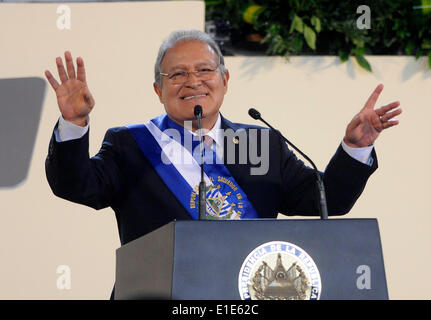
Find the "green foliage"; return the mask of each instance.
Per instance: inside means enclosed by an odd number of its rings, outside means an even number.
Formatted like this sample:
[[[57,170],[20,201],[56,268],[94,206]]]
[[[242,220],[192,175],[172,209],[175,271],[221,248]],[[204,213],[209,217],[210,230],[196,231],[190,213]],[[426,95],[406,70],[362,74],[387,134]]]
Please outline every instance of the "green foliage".
[[[367,61],[363,55],[358,55],[360,54],[356,55],[355,54],[355,58],[357,62],[360,66],[366,70],[371,72],[372,70],[371,66],[368,61]]]
[[[220,19],[229,21],[232,28],[232,45],[240,45],[247,42],[247,37],[251,34],[259,34],[262,39],[260,46],[268,55],[281,55],[287,57],[291,55],[338,55],[343,63],[353,56],[361,67],[371,72],[372,68],[365,56],[370,54],[377,55],[408,55],[415,56],[417,60],[422,56],[428,56],[428,64],[431,69],[431,12],[428,8],[431,4],[431,0],[382,0],[365,2],[361,0],[338,1],[334,0],[309,0],[305,1],[295,0],[214,0],[206,2],[206,20]],[[370,8],[371,16],[371,29],[359,29],[356,23],[363,13],[357,13],[357,7],[365,4]]]

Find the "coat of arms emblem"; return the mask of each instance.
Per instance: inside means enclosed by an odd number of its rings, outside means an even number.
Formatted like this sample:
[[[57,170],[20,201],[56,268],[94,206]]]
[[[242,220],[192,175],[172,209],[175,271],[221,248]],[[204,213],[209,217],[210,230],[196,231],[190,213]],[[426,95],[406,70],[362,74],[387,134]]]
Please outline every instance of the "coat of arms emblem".
[[[319,273],[317,267],[311,257],[302,249],[297,246],[286,242],[278,241],[274,241],[263,244],[251,252],[244,262],[239,275],[239,291],[242,299],[265,300],[312,300],[319,299],[321,290],[321,282]]]

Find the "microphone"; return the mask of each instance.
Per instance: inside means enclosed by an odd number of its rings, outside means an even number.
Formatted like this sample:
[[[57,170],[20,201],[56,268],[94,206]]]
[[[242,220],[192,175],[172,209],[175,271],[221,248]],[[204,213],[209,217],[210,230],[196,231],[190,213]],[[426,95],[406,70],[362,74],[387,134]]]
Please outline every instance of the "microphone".
[[[196,105],[194,108],[194,114],[198,121],[198,131],[200,142],[201,167],[201,180],[199,186],[199,204],[198,206],[199,220],[206,220],[206,183],[204,179],[204,155],[203,140],[201,123],[202,113],[202,106]]]
[[[312,160],[288,140],[278,131],[276,130],[268,123],[262,118],[260,112],[253,108],[250,108],[248,113],[253,119],[262,121],[264,123],[270,128],[276,132],[283,140],[295,150],[303,156],[312,166],[316,174],[317,178],[317,186],[319,194],[320,205],[319,206],[320,215],[321,219],[327,219],[328,215],[326,197],[324,186],[321,176],[316,166]]]
[[[202,106],[198,105],[197,104],[194,108],[194,114],[196,117],[202,117]],[[199,122],[199,118],[198,119]]]

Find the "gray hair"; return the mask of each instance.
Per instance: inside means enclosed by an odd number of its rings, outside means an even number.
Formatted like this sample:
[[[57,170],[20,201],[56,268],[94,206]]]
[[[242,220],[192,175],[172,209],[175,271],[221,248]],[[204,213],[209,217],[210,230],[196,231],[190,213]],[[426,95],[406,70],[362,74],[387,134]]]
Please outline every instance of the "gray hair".
[[[219,68],[221,72],[223,77],[227,74],[227,70],[224,63],[224,58],[219,47],[213,39],[208,34],[198,30],[179,30],[171,33],[168,38],[164,40],[159,49],[155,65],[155,82],[157,86],[161,88],[162,84],[160,72],[162,72],[161,67],[162,62],[165,55],[168,50],[172,48],[178,43],[184,41],[199,41],[207,44],[214,50],[218,57],[219,61]]]

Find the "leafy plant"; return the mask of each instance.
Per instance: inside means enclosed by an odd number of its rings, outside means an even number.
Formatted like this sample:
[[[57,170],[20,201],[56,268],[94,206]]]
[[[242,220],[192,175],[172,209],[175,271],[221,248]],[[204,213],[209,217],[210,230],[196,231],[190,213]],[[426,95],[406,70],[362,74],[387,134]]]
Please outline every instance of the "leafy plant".
[[[206,20],[229,20],[231,27],[232,37],[232,46],[239,46],[244,45],[251,34],[258,34],[262,40],[259,45],[261,50],[265,50],[268,55],[281,55],[287,58],[291,55],[336,55],[344,62],[353,57],[362,68],[372,72],[372,68],[365,55],[412,55],[417,59],[423,56],[428,56],[428,64],[431,69],[431,0],[385,0],[373,1],[366,5],[370,8],[371,20],[370,29],[358,29],[357,22],[361,15],[357,10],[359,6],[364,4],[363,0],[340,1],[328,0],[310,0],[306,1],[294,0],[213,0],[206,2]]]

